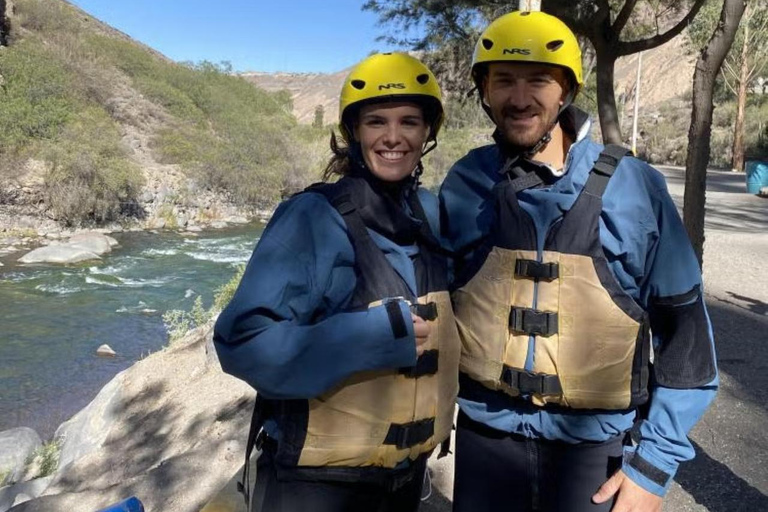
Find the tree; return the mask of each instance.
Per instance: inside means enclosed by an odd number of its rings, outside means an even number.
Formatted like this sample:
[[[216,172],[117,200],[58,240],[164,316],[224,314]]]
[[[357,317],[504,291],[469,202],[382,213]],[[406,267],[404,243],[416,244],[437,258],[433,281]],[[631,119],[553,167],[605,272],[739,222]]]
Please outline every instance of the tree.
[[[6,0],[0,0],[0,46],[7,46],[8,42],[9,35],[10,29],[10,25],[7,17],[6,16]]]
[[[322,128],[324,125],[324,109],[323,105],[317,105],[314,112],[314,117],[312,125],[315,128]]]
[[[541,3],[543,10],[560,18],[573,29],[575,33],[587,39],[593,48],[596,68],[598,113],[603,137],[606,142],[621,143],[622,139],[614,92],[614,68],[617,58],[658,47],[676,37],[694,18],[706,0],[547,0]],[[449,90],[462,90],[455,87],[459,77],[466,83],[474,44],[482,30],[492,19],[517,8],[518,0],[368,0],[363,8],[378,14],[380,23],[393,25],[399,28],[392,35],[383,37],[386,41],[425,52],[425,60],[441,78]],[[423,32],[423,36],[408,36],[414,30]],[[663,28],[670,19],[678,20],[667,28]]]
[[[742,171],[744,166],[744,129],[747,95],[768,63],[768,3],[764,0],[757,0],[746,7],[734,42],[721,68],[721,78],[725,88],[737,98],[737,111],[734,125],[731,167],[733,171]],[[689,33],[692,44],[697,50],[703,47],[718,21],[720,9],[720,3],[713,0],[708,0],[697,19],[692,25]]]
[[[700,265],[703,265],[704,224],[705,210],[706,172],[709,161],[713,107],[713,95],[717,76],[733,42],[746,6],[746,0],[724,0],[719,20],[706,45],[702,50],[697,60],[694,74],[691,123],[688,136],[689,147],[687,155],[684,200],[684,222]]]

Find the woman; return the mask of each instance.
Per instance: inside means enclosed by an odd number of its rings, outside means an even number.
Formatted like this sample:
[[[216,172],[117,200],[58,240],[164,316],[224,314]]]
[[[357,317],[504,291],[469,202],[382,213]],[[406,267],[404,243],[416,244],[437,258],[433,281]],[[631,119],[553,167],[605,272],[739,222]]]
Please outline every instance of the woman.
[[[434,147],[443,116],[440,90],[433,75],[421,62],[403,53],[376,54],[359,63],[348,75],[341,93],[339,127],[344,145],[331,138],[332,157],[325,176],[341,175],[338,182],[316,185],[281,204],[265,230],[234,297],[217,322],[214,338],[223,370],[250,383],[258,393],[248,446],[261,448],[251,510],[268,512],[317,511],[412,511],[418,508],[428,458],[435,447],[449,437],[457,388],[459,343],[447,289],[446,265],[434,234],[438,231],[436,198],[418,187],[422,155]],[[247,474],[244,490],[248,501]]]

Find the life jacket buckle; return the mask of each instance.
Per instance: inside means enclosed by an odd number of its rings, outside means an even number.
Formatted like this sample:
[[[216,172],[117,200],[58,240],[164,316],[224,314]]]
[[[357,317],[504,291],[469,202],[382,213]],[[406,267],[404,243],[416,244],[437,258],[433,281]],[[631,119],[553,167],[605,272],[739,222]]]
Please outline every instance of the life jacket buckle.
[[[555,312],[540,311],[528,308],[519,308],[515,307],[511,309],[509,317],[509,327],[512,331],[546,337],[558,333],[558,314]]]

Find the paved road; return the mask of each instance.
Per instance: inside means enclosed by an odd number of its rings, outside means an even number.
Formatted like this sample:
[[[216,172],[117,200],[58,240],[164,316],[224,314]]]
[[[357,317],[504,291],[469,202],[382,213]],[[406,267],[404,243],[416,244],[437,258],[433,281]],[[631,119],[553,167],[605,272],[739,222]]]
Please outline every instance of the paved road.
[[[722,387],[716,401],[692,432],[698,458],[681,468],[664,503],[664,512],[768,512],[768,368],[768,199],[746,194],[744,175],[727,172],[711,171],[708,176],[706,237],[704,258],[705,290],[709,312],[714,325]],[[433,462],[433,494],[421,508],[422,512],[450,512],[450,497],[452,493],[452,456]],[[684,177],[681,169],[663,168],[671,194],[681,209],[682,205]]]

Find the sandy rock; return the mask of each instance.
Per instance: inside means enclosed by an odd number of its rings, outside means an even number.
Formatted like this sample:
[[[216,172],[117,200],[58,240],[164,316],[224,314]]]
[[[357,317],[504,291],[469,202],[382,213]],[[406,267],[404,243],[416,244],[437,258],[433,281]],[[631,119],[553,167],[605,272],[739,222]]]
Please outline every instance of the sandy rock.
[[[52,482],[54,478],[52,474],[51,476],[46,477],[19,483],[1,488],[0,489],[0,511],[5,511],[12,507],[40,496]]]
[[[187,232],[200,232],[204,230],[199,226],[195,225],[194,225],[190,226],[189,225],[186,229]]]
[[[194,331],[167,350],[155,353],[138,362],[111,381],[95,401],[69,422],[59,472],[44,495],[20,505],[13,512],[91,512],[134,495],[140,498],[148,511],[179,512],[199,512],[241,467],[254,393],[248,385],[223,373],[217,365],[208,365],[205,345],[211,334],[212,324]],[[92,449],[74,458],[69,451],[75,437]],[[113,398],[98,404],[105,394]]]
[[[89,232],[73,235],[68,241],[66,245],[83,249],[98,255],[102,255],[111,252],[112,244],[109,237],[101,233],[95,232]]]
[[[215,229],[219,229],[227,227],[227,222],[223,221],[215,221],[211,223],[211,227]]]
[[[64,245],[59,245],[55,246],[50,246],[42,247],[33,250],[21,257],[18,261],[21,263],[75,263],[101,258],[96,254],[83,248]]]
[[[12,472],[6,480],[10,482],[16,482],[23,474],[26,465],[26,461],[30,455],[42,445],[41,439],[33,429],[25,427],[20,427],[0,432],[0,469],[5,470],[9,470]]]
[[[229,223],[240,224],[247,224],[250,220],[243,216],[234,215],[226,218],[224,220]]]
[[[116,357],[116,353],[109,345],[105,344],[104,344],[97,348],[96,354],[101,357]]]
[[[62,476],[61,470],[82,457],[100,449],[107,438],[114,422],[120,411],[119,403],[122,397],[121,392],[125,372],[121,372],[104,387],[89,405],[63,424],[56,430],[55,438],[62,441],[59,463],[59,476]]]

